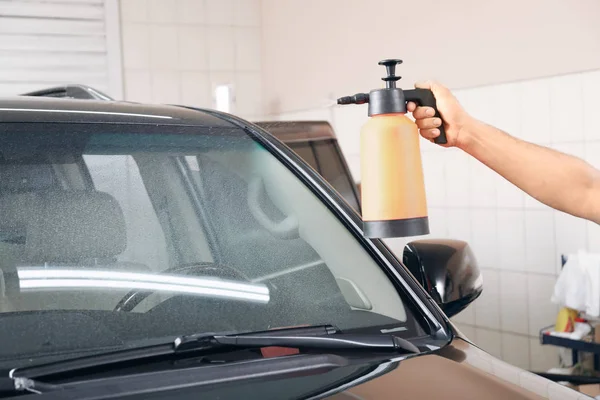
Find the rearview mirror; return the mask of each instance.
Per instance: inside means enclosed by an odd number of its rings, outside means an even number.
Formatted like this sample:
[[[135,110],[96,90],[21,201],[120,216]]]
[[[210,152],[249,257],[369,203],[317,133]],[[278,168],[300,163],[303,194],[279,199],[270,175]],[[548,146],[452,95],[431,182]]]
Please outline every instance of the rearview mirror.
[[[475,257],[468,243],[460,240],[440,239],[425,239],[409,242],[405,247],[403,253],[403,262],[417,280],[437,303],[448,317],[452,317],[462,311],[482,293],[482,277]]]

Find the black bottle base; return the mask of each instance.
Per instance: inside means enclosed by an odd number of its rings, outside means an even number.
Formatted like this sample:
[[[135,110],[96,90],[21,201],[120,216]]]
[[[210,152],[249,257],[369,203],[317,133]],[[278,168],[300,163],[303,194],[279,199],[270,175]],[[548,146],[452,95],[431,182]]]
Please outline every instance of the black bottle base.
[[[425,235],[430,234],[428,219],[428,217],[418,217],[420,218],[400,219],[396,220],[368,221],[363,221],[363,226],[364,236],[370,238],[382,238],[405,237]]]

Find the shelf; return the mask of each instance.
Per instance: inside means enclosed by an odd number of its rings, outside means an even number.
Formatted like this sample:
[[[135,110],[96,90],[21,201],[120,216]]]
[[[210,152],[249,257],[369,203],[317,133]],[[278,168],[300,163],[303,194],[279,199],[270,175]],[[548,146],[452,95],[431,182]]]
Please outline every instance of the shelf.
[[[551,345],[571,349],[573,366],[577,364],[579,359],[578,351],[581,352],[594,354],[594,368],[596,371],[600,371],[600,343],[586,341],[567,338],[548,334],[548,332],[552,331],[553,325],[540,329],[540,343],[543,345]]]
[[[567,348],[578,351],[592,353],[596,354],[600,354],[600,343],[592,342],[581,340],[571,339],[563,337],[552,335],[545,333],[552,330],[553,326],[549,326],[540,330],[540,343],[543,345],[552,345]]]

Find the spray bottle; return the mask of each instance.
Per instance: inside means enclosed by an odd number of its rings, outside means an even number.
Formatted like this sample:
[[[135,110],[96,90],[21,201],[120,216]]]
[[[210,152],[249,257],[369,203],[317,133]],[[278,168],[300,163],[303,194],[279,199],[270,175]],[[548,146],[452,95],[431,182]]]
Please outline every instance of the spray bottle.
[[[429,225],[418,130],[417,125],[405,115],[407,111],[406,103],[411,101],[421,106],[434,107],[436,117],[440,118],[433,93],[427,89],[402,90],[396,87],[396,83],[401,77],[395,75],[395,67],[403,61],[395,59],[381,60],[378,65],[386,66],[387,76],[381,79],[387,84],[385,88],[372,90],[368,93],[361,93],[337,99],[337,104],[368,104],[369,119],[361,128],[361,202],[364,236],[372,238],[383,238],[416,236],[429,234]],[[440,134],[434,141],[439,144],[448,143],[443,125],[439,128]]]

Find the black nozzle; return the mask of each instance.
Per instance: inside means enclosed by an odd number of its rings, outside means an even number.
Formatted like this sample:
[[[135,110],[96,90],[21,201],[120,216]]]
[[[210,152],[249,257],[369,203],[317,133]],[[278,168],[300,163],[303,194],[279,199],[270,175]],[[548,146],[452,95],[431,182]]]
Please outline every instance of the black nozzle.
[[[388,76],[381,79],[386,82],[386,88],[372,90],[368,93],[358,93],[353,96],[342,97],[337,100],[337,104],[343,105],[350,104],[360,104],[369,103],[368,114],[370,116],[382,114],[401,113],[406,113],[406,103],[402,89],[396,88],[396,83],[401,77],[395,75],[396,65],[401,64],[403,60],[395,59],[386,59],[378,62],[379,65],[385,65]]]
[[[369,101],[369,94],[367,93],[358,93],[353,96],[348,96],[342,97],[337,100],[337,104],[343,105],[352,104],[361,104],[368,103]]]
[[[396,66],[402,63],[403,61],[399,59],[387,59],[379,62],[378,64],[386,66],[387,76],[381,79],[386,82],[386,88],[390,89],[391,88],[396,88],[396,83],[401,77],[395,75],[395,70]]]

